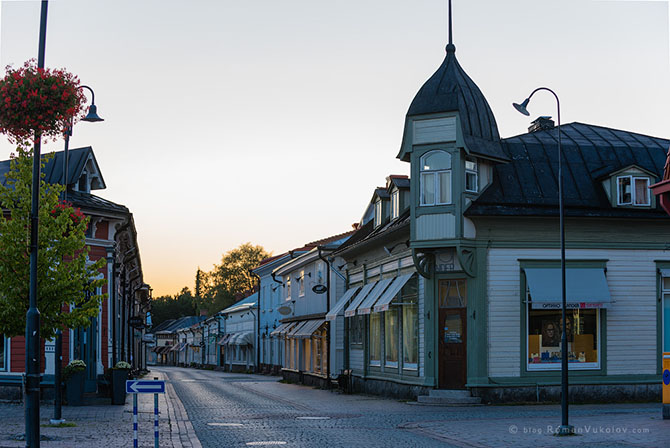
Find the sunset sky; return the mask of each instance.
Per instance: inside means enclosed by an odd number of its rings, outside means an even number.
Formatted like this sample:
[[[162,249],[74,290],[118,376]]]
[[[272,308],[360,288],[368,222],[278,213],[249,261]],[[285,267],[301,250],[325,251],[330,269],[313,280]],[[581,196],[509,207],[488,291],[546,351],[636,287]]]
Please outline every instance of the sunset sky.
[[[93,146],[108,188],[95,194],[127,206],[134,213],[146,282],[154,288],[154,295],[175,294],[184,286],[193,287],[196,269],[210,270],[223,253],[249,240],[276,254],[320,238],[347,231],[358,221],[374,190],[390,174],[408,174],[410,166],[397,160],[405,114],[416,92],[442,62],[447,33],[447,1],[317,0],[190,0],[54,0],[49,3],[46,66],[56,68],[65,67],[94,89],[102,123],[79,123],[75,128],[70,147]],[[633,131],[659,137],[670,138],[670,50],[668,1],[512,0],[454,0],[454,38],[458,60],[488,98],[503,137],[521,134],[538,115],[556,115],[552,96],[539,93],[530,105],[531,117],[523,117],[510,107],[540,85],[551,87],[560,95],[563,123],[577,121]],[[37,56],[40,1],[2,1],[0,24],[0,65],[18,65]],[[7,159],[13,147],[2,137],[0,159]],[[62,150],[62,142],[46,144],[45,151]]]

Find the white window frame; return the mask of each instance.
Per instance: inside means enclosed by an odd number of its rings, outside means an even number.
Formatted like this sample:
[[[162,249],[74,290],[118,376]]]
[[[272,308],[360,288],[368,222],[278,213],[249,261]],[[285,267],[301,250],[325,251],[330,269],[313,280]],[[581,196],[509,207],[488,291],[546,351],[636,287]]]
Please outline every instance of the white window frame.
[[[289,275],[285,277],[285,300],[287,301],[291,300],[291,280],[290,275]]]
[[[526,358],[525,356],[526,371],[530,372],[539,371],[561,371],[561,363],[545,364],[534,364],[529,362],[530,356],[529,350],[528,333],[530,314],[532,308],[530,300],[529,290],[527,290],[525,303],[526,311],[526,334],[524,339]],[[602,311],[596,307],[597,348],[597,362],[586,363],[569,363],[568,371],[585,370],[600,370],[602,366],[601,358],[602,354],[602,336],[601,317]]]
[[[464,179],[465,183],[464,188],[466,192],[476,193],[479,191],[478,186],[478,168],[479,168],[477,160],[473,158],[467,157],[465,160],[465,175]],[[475,190],[468,189],[467,184],[468,174],[474,175],[475,181]],[[467,166],[468,163],[474,163],[474,169],[468,169]]]
[[[642,206],[642,207],[651,205],[651,197],[649,188],[650,182],[649,178],[645,177],[637,176],[633,176],[632,181],[631,187],[632,191],[632,197],[633,205],[638,207]],[[645,194],[646,198],[646,202],[638,204],[637,201],[636,187],[636,183],[638,180],[642,180],[646,182]]]
[[[321,285],[325,284],[325,263],[322,261],[318,261],[316,264],[316,284],[320,284]]]
[[[303,269],[302,271],[301,269],[298,281],[299,283],[299,297],[304,297],[305,295],[305,285],[304,278],[305,274]]]
[[[396,219],[399,215],[399,189],[398,191],[397,189],[392,192],[391,197],[391,219]]]
[[[419,200],[420,206],[450,205],[453,201],[453,182],[451,165],[452,167],[452,158],[449,152],[442,150],[433,150],[423,155],[420,159],[420,183]],[[446,169],[432,170],[424,170],[424,159],[438,152],[442,152],[448,156],[450,168]],[[424,201],[424,177],[429,174],[432,174],[434,186],[433,184],[434,201],[430,203]],[[440,192],[440,174],[448,174],[448,197],[446,202],[439,202]]]
[[[374,227],[377,227],[381,225],[382,221],[382,211],[383,211],[381,198],[380,200],[379,198],[375,201],[374,208],[375,212],[374,213]]]
[[[616,180],[617,200],[617,205],[626,205],[638,207],[649,207],[651,204],[651,196],[649,188],[650,183],[650,179],[648,177],[640,176],[627,175],[625,176],[617,176]],[[636,200],[636,187],[635,185],[637,180],[643,180],[647,184],[646,193],[646,202],[638,204]],[[622,192],[620,186],[620,179],[629,179],[631,192],[630,194],[631,198],[631,202],[622,202]]]

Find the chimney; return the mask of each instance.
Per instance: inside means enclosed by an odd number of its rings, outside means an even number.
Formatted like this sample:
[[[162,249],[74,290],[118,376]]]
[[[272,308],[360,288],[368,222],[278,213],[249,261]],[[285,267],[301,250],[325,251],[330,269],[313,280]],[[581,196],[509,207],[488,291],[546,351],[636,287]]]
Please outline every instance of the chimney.
[[[528,132],[531,133],[539,131],[548,130],[555,128],[555,123],[550,116],[541,116],[532,122],[531,121],[531,125],[528,129]]]

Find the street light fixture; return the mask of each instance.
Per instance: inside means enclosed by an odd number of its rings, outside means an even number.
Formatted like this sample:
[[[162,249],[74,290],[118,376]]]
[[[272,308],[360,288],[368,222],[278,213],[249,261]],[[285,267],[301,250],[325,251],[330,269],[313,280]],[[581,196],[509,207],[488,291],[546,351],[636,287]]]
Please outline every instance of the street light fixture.
[[[55,360],[54,377],[55,392],[54,407],[54,417],[50,421],[51,424],[59,424],[65,422],[62,418],[62,399],[61,378],[62,344],[62,333],[60,329],[56,333],[55,349],[54,356]],[[69,162],[69,139],[72,134],[73,122],[71,121],[65,132],[65,139],[63,159],[63,171],[62,182],[65,188],[63,192],[63,201],[67,201],[67,197]],[[91,96],[91,103],[87,115],[81,120],[89,122],[99,122],[105,120],[97,115],[97,108],[95,104],[95,96],[94,91],[88,86],[82,85],[78,88],[90,90]]]
[[[564,218],[563,187],[562,164],[560,102],[556,93],[552,90],[546,87],[539,87],[532,92],[521,104],[513,103],[514,108],[519,112],[527,116],[531,115],[527,109],[530,100],[535,93],[541,90],[549,91],[555,97],[557,106],[558,158],[558,182],[560,237],[561,263],[561,283],[562,313],[562,332],[561,343],[562,347],[561,362],[561,400],[562,422],[557,435],[570,435],[574,434],[574,427],[569,425],[568,402],[568,352],[566,326],[566,310],[567,306],[566,293],[565,231]]]

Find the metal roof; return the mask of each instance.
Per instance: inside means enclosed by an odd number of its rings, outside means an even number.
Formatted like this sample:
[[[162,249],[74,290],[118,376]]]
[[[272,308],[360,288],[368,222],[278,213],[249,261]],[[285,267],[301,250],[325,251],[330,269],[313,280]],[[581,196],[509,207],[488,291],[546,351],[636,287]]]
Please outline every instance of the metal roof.
[[[465,72],[456,59],[454,44],[449,44],[446,48],[446,56],[439,68],[424,84],[414,98],[407,113],[407,117],[430,114],[449,112],[459,112],[462,132],[466,147],[471,153],[498,160],[507,160],[506,156],[502,149],[496,121],[492,111],[486,99],[476,84]]]
[[[668,217],[658,209],[612,207],[601,184],[603,178],[633,165],[655,174],[659,180],[663,175],[666,153],[670,140],[652,137],[631,132],[575,122],[561,126],[564,179],[564,201],[567,216],[634,217]],[[465,213],[469,216],[507,215],[558,216],[558,151],[557,128],[553,128],[524,134],[504,139],[503,146],[511,161],[493,166],[493,182]]]

